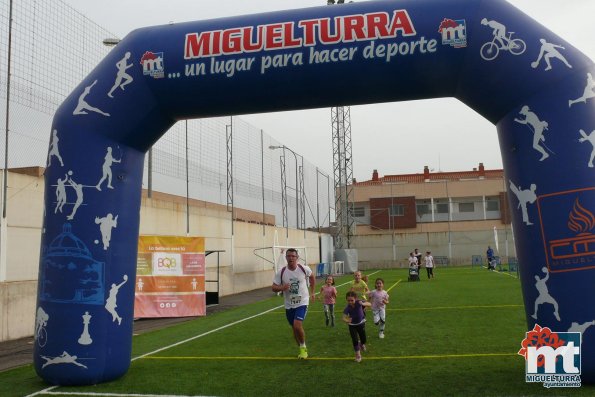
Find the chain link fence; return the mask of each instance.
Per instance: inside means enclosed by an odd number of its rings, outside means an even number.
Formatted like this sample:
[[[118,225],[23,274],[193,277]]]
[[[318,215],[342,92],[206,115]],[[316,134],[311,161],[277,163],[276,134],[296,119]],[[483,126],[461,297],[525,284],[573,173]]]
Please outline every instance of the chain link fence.
[[[268,148],[284,144],[238,117],[224,117],[177,122],[151,149],[151,168],[147,157],[145,164],[144,188],[225,205],[229,204],[228,177],[233,179],[233,203],[235,207],[274,215],[278,225],[292,227],[327,227],[334,219],[334,199],[332,178],[305,159],[299,162],[288,153],[283,163],[279,160],[285,151]],[[1,167],[11,168],[45,166],[53,114],[64,99],[76,86],[106,55],[111,49],[103,45],[103,39],[116,37],[62,1],[21,0],[12,2],[12,24],[10,24],[10,0],[0,0],[0,99],[2,110]],[[231,131],[231,162],[229,162],[226,135]],[[282,198],[286,191],[286,215],[284,218]],[[9,36],[11,43],[9,76]]]

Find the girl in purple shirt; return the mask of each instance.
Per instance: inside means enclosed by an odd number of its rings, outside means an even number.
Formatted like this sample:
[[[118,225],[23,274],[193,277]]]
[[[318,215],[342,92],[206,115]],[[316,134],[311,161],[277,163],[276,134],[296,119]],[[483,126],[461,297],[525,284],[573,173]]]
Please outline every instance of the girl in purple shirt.
[[[366,343],[365,322],[364,307],[370,307],[371,303],[356,299],[358,294],[354,291],[349,291],[346,295],[347,305],[343,312],[343,321],[348,324],[348,326],[355,354],[355,362],[361,362],[361,354],[360,350],[366,351]]]

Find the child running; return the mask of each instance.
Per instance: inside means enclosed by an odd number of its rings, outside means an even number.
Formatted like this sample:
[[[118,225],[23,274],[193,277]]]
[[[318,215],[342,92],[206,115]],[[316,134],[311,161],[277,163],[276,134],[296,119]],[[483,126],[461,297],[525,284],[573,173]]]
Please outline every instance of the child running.
[[[326,276],[325,283],[321,288],[320,292],[323,297],[323,308],[326,322],[326,326],[329,326],[330,321],[331,327],[335,327],[335,321],[334,306],[336,302],[337,292],[336,288],[334,286],[334,278],[331,274]]]
[[[368,299],[366,295],[369,291],[367,283],[362,279],[362,275],[361,271],[354,271],[354,281],[352,281],[350,291],[357,293],[357,299],[365,301]]]
[[[371,291],[368,295],[370,299],[374,320],[375,325],[379,327],[379,338],[384,339],[385,318],[385,308],[389,301],[389,297],[388,293],[384,289],[384,280],[381,278],[377,278],[375,281],[375,285],[376,289]]]
[[[361,351],[366,351],[366,341],[365,324],[364,307],[370,307],[371,303],[360,300],[357,297],[357,293],[353,291],[349,291],[346,295],[347,305],[343,312],[343,321],[348,324],[350,334],[355,354],[355,361],[359,363],[362,360]]]

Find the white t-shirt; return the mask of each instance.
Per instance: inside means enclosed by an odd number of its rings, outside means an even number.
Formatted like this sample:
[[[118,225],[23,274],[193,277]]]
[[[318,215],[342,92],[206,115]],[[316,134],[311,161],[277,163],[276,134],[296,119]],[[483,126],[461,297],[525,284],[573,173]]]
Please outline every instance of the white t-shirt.
[[[434,260],[432,255],[426,255],[425,258],[425,267],[428,268],[433,268],[434,266]]]
[[[313,271],[308,266],[302,265],[301,269],[299,265],[293,271],[286,267],[284,272],[282,267],[274,276],[273,283],[277,285],[290,284],[290,289],[283,291],[285,302],[285,309],[295,308],[309,304],[309,295],[310,295],[308,286],[309,282],[309,278]],[[281,280],[281,274],[283,271],[283,280]]]

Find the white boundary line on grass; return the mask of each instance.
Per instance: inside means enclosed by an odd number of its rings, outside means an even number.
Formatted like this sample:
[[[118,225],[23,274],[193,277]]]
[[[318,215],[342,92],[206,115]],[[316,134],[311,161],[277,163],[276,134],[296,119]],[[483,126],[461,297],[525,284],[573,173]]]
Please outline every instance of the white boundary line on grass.
[[[510,272],[506,272],[500,271],[493,269],[492,272],[495,273],[501,274],[503,275],[507,275],[513,278],[518,279],[518,277],[516,276],[511,275]],[[486,266],[482,266],[483,269],[487,269],[487,267]]]
[[[131,362],[180,345],[199,338],[224,329],[251,319],[255,318],[284,307],[283,304],[260,313],[234,322],[217,328],[176,343],[164,347],[142,355],[132,358]],[[97,393],[70,393],[54,392],[50,391],[60,387],[57,385],[27,395],[26,397],[32,397],[45,394],[54,395],[83,395],[106,396],[125,396],[134,397],[138,396],[149,397],[154,397],[158,395],[134,394],[113,394],[105,393],[101,394]],[[173,397],[173,396],[163,395],[159,395],[159,397]],[[346,285],[351,281],[339,285],[339,287]],[[371,275],[378,273],[380,271],[377,271],[370,274]],[[189,397],[187,396],[174,396],[176,397]],[[204,397],[202,396],[192,396],[195,397]],[[315,295],[319,294],[318,291]]]
[[[95,396],[118,397],[215,397],[213,396],[202,396],[194,395],[196,396],[177,395],[173,395],[165,394],[167,395],[147,394],[137,394],[115,393],[79,392],[48,392],[44,394],[55,395],[60,395],[83,396]]]

